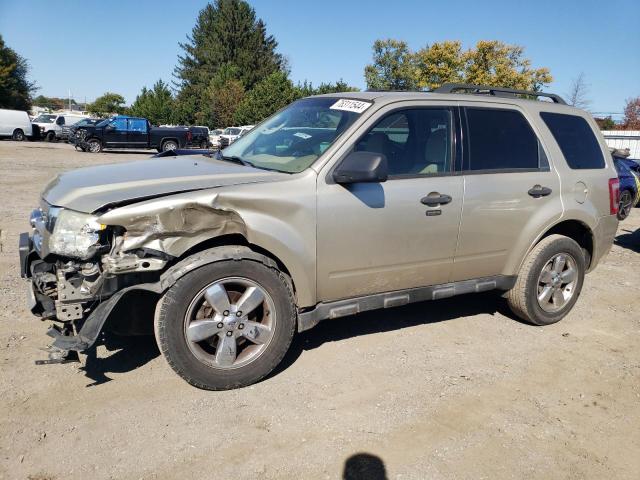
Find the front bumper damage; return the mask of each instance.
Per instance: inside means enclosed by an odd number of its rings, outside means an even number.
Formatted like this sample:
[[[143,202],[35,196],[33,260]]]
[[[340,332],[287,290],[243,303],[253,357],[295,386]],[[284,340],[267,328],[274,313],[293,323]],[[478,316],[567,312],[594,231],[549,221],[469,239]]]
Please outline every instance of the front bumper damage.
[[[263,259],[260,255],[243,247],[229,247],[221,251],[206,250],[177,262],[160,272],[169,262],[158,258],[143,258],[136,262],[127,256],[119,263],[111,256],[103,256],[99,279],[86,275],[91,271],[71,268],[70,262],[51,263],[42,259],[34,248],[33,238],[26,232],[19,237],[19,251],[21,275],[26,281],[29,308],[34,315],[62,323],[61,327],[55,324],[46,332],[53,340],[50,351],[50,360],[40,361],[36,363],[63,363],[67,361],[69,352],[84,352],[96,343],[110,314],[126,295],[134,291],[151,292],[159,297],[187,273],[215,260],[240,260],[248,258]],[[84,287],[99,280],[101,287],[96,291]],[[139,273],[139,268],[154,268],[158,271]]]

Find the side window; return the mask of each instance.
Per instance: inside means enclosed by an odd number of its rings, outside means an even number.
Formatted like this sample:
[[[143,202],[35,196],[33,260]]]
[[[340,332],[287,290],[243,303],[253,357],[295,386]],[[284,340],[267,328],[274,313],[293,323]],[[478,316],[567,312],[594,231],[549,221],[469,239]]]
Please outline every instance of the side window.
[[[579,116],[546,112],[541,112],[541,117],[551,132],[562,152],[567,162],[568,166],[572,169],[599,169],[605,167],[604,158],[599,144],[592,130],[584,118]]]
[[[121,131],[126,131],[127,129],[127,119],[125,118],[117,118],[110,122],[110,125],[114,126],[116,130]]]
[[[536,136],[526,119],[520,112],[512,110],[473,108],[466,108],[467,128],[467,152],[465,170],[478,171],[491,170],[536,169],[540,167],[540,151],[544,155]]]
[[[129,131],[137,132],[142,133],[146,133],[147,131],[147,124],[146,120],[142,119],[138,119],[132,118],[133,119],[129,119]]]
[[[368,151],[385,154],[388,162],[390,175],[436,175],[451,172],[451,143],[452,122],[450,109],[429,108],[398,111],[388,115],[380,120],[358,143],[355,147],[356,151]]]

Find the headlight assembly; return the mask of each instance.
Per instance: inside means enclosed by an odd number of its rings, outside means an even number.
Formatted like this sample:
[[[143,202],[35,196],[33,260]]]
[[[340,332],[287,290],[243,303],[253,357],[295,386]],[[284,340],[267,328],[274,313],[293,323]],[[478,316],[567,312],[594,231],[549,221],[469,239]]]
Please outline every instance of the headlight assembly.
[[[106,227],[100,224],[96,217],[92,215],[64,209],[51,208],[49,212],[53,225],[53,230],[49,238],[49,251],[55,254],[83,259],[88,259],[94,254],[100,238],[99,232]]]

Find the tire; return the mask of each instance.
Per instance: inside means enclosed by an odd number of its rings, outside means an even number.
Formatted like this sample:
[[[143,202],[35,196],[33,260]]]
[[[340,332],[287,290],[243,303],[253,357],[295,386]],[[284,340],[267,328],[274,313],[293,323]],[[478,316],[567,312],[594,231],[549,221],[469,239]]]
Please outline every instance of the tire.
[[[56,138],[55,136],[55,132],[51,131],[49,131],[45,136],[45,141],[48,142],[55,142]]]
[[[162,143],[162,151],[177,150],[178,146],[177,142],[173,140],[167,140]]]
[[[209,143],[207,141],[203,140],[200,145],[200,148],[203,149],[208,149],[209,147]]]
[[[166,293],[160,301],[156,310],[154,330],[160,351],[174,371],[190,384],[198,388],[209,390],[225,390],[253,384],[268,375],[281,361],[290,346],[296,328],[296,310],[293,294],[288,277],[278,270],[267,265],[269,260],[265,258],[265,263],[250,259],[226,259],[205,265],[181,277]],[[246,287],[261,290],[264,301],[248,313],[254,317],[234,317],[248,291],[241,291],[245,286],[234,282],[249,282],[254,286]],[[202,321],[210,323],[210,329],[200,341],[188,338],[192,331],[188,326]],[[233,353],[226,357],[223,349],[222,361],[218,362],[219,346],[224,341],[233,342]],[[218,292],[222,289],[230,303],[221,302],[216,295],[211,303],[202,296],[214,290]],[[253,334],[262,339],[262,328],[269,324],[269,332],[264,335],[265,341],[260,344],[248,340]],[[254,328],[260,318],[265,319],[259,332]],[[200,317],[192,315],[198,313],[204,312]],[[242,322],[248,322],[242,331]],[[226,307],[232,311],[221,312]],[[227,323],[236,320],[235,324]]]
[[[98,153],[102,151],[102,144],[100,140],[93,138],[95,139],[90,139],[87,143],[87,148],[83,151],[86,151],[92,153]]]
[[[584,254],[580,246],[571,238],[560,235],[550,235],[539,242],[527,256],[521,268],[515,285],[507,294],[508,304],[515,315],[532,324],[541,326],[556,323],[569,313],[575,304],[580,294],[584,279],[586,267]],[[565,259],[564,265],[559,261],[555,263],[560,257]],[[571,269],[575,270],[573,276],[568,273]],[[571,282],[564,283],[572,278]]]
[[[12,138],[15,141],[23,141],[27,138],[26,137],[24,133],[23,130],[19,129],[15,129],[13,133]]]
[[[633,193],[630,190],[626,189],[621,192],[620,197],[620,201],[617,216],[618,220],[622,221],[626,219],[629,215],[633,207],[634,199]]]

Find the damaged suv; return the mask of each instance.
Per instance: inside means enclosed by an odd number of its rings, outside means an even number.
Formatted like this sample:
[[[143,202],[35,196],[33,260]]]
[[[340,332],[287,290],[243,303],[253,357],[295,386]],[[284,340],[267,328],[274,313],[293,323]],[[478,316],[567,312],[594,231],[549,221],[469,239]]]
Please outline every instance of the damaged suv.
[[[618,179],[606,146],[589,114],[568,106],[556,95],[453,83],[432,92],[364,92],[332,94],[301,99],[270,117],[221,153],[169,151],[143,161],[86,168],[61,174],[47,185],[31,218],[32,231],[20,236],[21,272],[27,280],[32,313],[54,321],[50,362],[65,361],[69,352],[84,352],[95,343],[103,329],[155,332],[160,350],[172,368],[190,384],[207,389],[226,389],[252,384],[270,373],[282,360],[296,331],[308,330],[323,319],[334,319],[366,311],[493,289],[502,290],[516,315],[536,325],[552,324],[565,316],[578,299],[586,272],[592,270],[609,250],[617,228]]]

